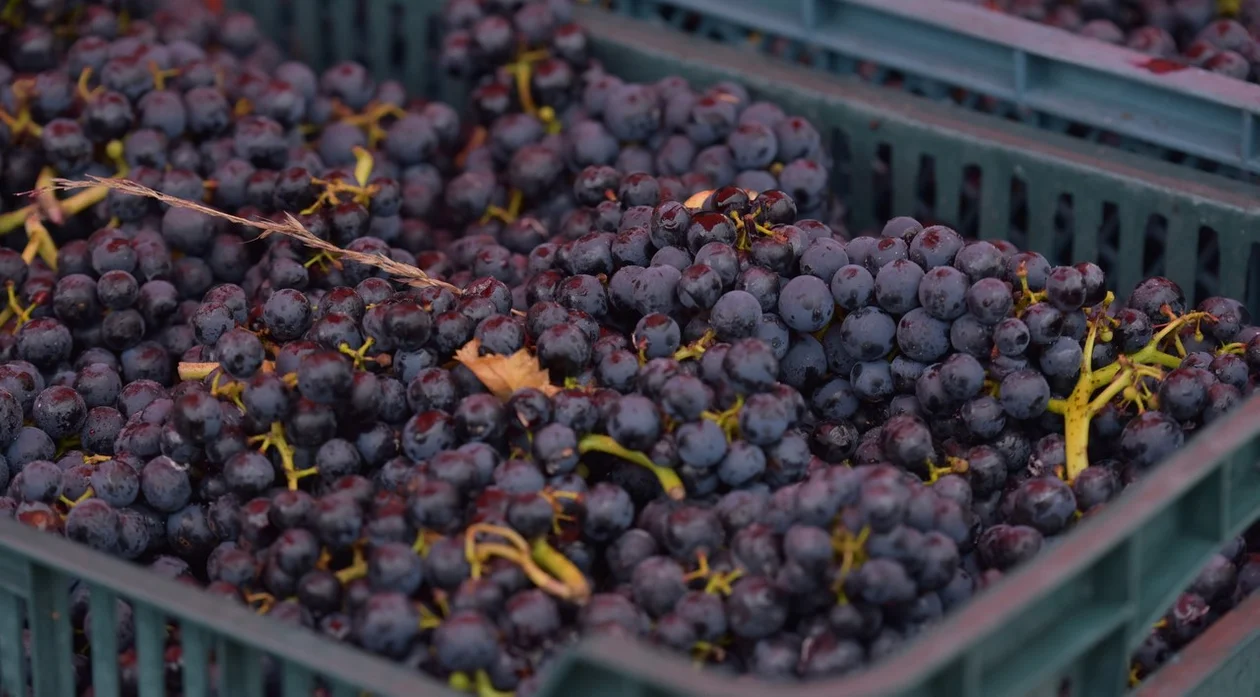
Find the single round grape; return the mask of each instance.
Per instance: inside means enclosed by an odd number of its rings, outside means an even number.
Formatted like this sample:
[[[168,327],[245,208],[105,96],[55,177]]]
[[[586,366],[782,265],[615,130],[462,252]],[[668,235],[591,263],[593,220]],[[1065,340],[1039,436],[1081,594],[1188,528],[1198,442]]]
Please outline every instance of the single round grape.
[[[850,355],[859,360],[871,361],[884,357],[891,351],[896,335],[897,325],[893,318],[880,309],[872,307],[863,307],[845,317],[841,326],[840,335],[844,348]]]
[[[826,283],[813,275],[802,275],[792,279],[780,291],[778,301],[778,312],[790,329],[797,331],[809,333],[822,329],[831,321],[835,306],[835,301]]]
[[[1002,380],[999,387],[999,400],[1007,413],[1014,418],[1024,420],[1034,418],[1041,415],[1049,405],[1050,393],[1049,385],[1043,375],[1035,371],[1026,369],[1014,372]]]

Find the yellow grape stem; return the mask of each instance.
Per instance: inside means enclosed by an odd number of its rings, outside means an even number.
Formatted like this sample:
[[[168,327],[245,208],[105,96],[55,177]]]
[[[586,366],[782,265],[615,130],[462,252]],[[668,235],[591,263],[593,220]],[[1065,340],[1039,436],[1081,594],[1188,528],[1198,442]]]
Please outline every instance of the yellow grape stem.
[[[1209,318],[1205,312],[1192,312],[1175,318],[1159,330],[1147,344],[1137,351],[1121,357],[1111,364],[1097,370],[1092,369],[1092,354],[1099,330],[1099,320],[1091,322],[1082,357],[1082,367],[1077,384],[1066,400],[1052,400],[1050,411],[1063,414],[1065,421],[1066,479],[1070,482],[1088,467],[1088,443],[1090,420],[1112,399],[1137,382],[1139,377],[1150,373],[1148,366],[1179,367],[1182,361],[1179,357],[1164,352],[1160,347],[1165,341],[1190,323]],[[1095,398],[1094,393],[1100,389],[1105,390]]]
[[[1133,368],[1124,370],[1111,385],[1096,397],[1091,400],[1088,405],[1088,411],[1091,417],[1096,414],[1109,402],[1121,393],[1135,381],[1138,373]]]
[[[268,433],[248,439],[250,443],[260,443],[259,451],[264,453],[270,448],[274,447],[280,455],[281,463],[289,490],[297,490],[299,480],[318,474],[318,468],[314,467],[297,470],[294,459],[294,449],[287,441],[283,425],[278,422],[273,422]]]
[[[530,547],[527,541],[513,529],[508,527],[489,523],[474,523],[465,530],[466,539],[474,539],[478,533],[482,533],[500,536],[507,540],[509,544],[523,553],[528,553]]]
[[[1238,342],[1232,342],[1224,345],[1217,350],[1217,355],[1227,354],[1242,355],[1245,353],[1246,344]]]
[[[423,528],[418,531],[412,546],[413,551],[418,555],[422,557],[427,557],[430,548],[431,538],[434,534]]]
[[[1090,411],[1090,401],[1095,390],[1096,378],[1092,363],[1092,357],[1099,330],[1099,320],[1091,321],[1082,354],[1080,375],[1074,389],[1064,402],[1062,411],[1065,422],[1065,477],[1068,482],[1074,481],[1075,477],[1088,467],[1088,442],[1090,421],[1093,415]],[[1103,305],[1104,309],[1114,296],[1109,292]],[[1114,366],[1119,370],[1120,360],[1102,370],[1106,371]]]
[[[373,338],[369,337],[360,347],[356,348],[351,347],[348,343],[342,342],[338,348],[339,352],[350,357],[354,361],[354,365],[356,369],[362,370],[368,360],[366,354],[371,349],[375,342]]]
[[[276,601],[274,596],[268,593],[262,592],[248,593],[243,596],[246,601],[252,608],[256,603],[255,612],[260,615],[268,614],[274,606]]]
[[[578,604],[583,604],[590,598],[591,590],[586,578],[578,568],[566,557],[560,552],[551,546],[544,537],[538,537],[532,546],[531,557],[540,567],[556,578],[568,588],[570,593],[569,599]]]
[[[465,545],[465,556],[470,566],[470,573],[473,579],[480,578],[482,561],[478,552],[477,535],[480,533],[496,535],[507,540],[511,547],[515,549],[518,555],[526,558],[529,554],[529,544],[514,529],[489,523],[474,523],[466,528],[464,533]]]
[[[713,573],[707,581],[704,590],[706,594],[728,596],[733,593],[732,583],[744,576],[744,569],[735,569],[729,572],[719,572]]]
[[[716,333],[711,329],[706,331],[704,335],[692,343],[682,347],[675,352],[674,359],[678,361],[697,358],[701,357],[705,352],[714,342],[716,338]]]
[[[95,495],[94,489],[89,485],[84,492],[78,497],[74,499],[70,499],[64,495],[60,497],[60,501],[69,508],[72,508]]]
[[[41,246],[41,232],[47,235],[47,230],[39,221],[37,216],[33,214],[24,221],[24,228],[28,236],[28,240],[21,254],[23,261],[29,265],[37,255]]]
[[[21,254],[28,264],[37,255],[53,270],[57,270],[57,249],[47,228],[37,216],[31,215],[25,222],[25,227],[29,239],[26,250]]]
[[[35,205],[29,205],[0,215],[0,235],[9,233],[24,225],[27,218],[37,211]]]
[[[416,608],[420,618],[418,623],[420,630],[425,630],[436,629],[442,623],[442,618],[422,603],[417,603]]]
[[[1090,383],[1084,380],[1078,382],[1078,386],[1068,398],[1065,416],[1065,433],[1066,479],[1070,482],[1089,466],[1088,449],[1090,424],[1093,417],[1114,398],[1120,394],[1134,382],[1135,374],[1132,369],[1128,369],[1113,380],[1110,386],[1096,397],[1092,397],[1093,389],[1086,389]]]
[[[356,547],[351,565],[334,573],[338,580],[343,586],[357,579],[365,578],[368,572],[368,565],[362,554],[361,550]]]
[[[554,109],[549,106],[544,106],[538,109],[537,117],[544,123],[546,132],[551,135],[559,135],[563,130],[563,124],[557,116]]]
[[[448,679],[448,685],[454,690],[460,692],[470,692],[472,689],[472,682],[466,672],[453,672]]]
[[[476,693],[478,697],[511,697],[516,693],[510,692],[500,691],[495,688],[488,673],[484,670],[478,670],[475,677],[476,689]]]
[[[0,325],[6,324],[10,319],[17,318],[13,329],[15,334],[22,325],[31,320],[31,314],[38,305],[32,304],[26,307],[22,306],[13,283],[9,281],[6,285],[7,299],[7,306],[0,314]]]
[[[1174,369],[1180,367],[1182,359],[1162,351],[1159,347],[1168,337],[1191,322],[1207,318],[1209,313],[1199,312],[1192,312],[1177,318],[1166,325],[1147,344],[1137,351],[1124,357],[1130,364],[1158,365]],[[1121,362],[1117,362],[1092,372],[1091,384],[1094,390],[1110,384],[1122,368]],[[1092,343],[1086,348],[1092,351]]]
[[[68,215],[75,215],[105,200],[109,190],[103,186],[87,188],[86,189],[65,199],[61,203],[61,210]]]
[[[609,436],[605,435],[590,434],[582,438],[579,442],[579,453],[584,454],[592,452],[599,452],[615,456],[646,468],[655,475],[666,493],[671,499],[682,500],[686,495],[686,490],[677,473],[672,470],[656,465],[642,452],[630,450],[622,446]]]
[[[209,376],[215,370],[220,366],[217,362],[181,362],[178,366],[178,375],[181,380],[202,380]]]
[[[354,177],[360,187],[366,187],[374,167],[374,158],[367,150],[359,146],[355,146],[353,152],[356,162],[354,170]]]
[[[494,556],[506,559],[519,566],[529,579],[540,589],[556,597],[567,600],[574,598],[568,586],[551,576],[534,562],[530,556],[508,545],[497,543],[483,543],[475,545],[478,559],[484,560]]]

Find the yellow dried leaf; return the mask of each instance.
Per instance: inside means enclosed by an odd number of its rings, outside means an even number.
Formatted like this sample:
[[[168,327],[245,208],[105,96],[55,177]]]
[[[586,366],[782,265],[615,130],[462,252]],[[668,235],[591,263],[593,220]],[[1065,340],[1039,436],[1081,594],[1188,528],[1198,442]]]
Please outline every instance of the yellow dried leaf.
[[[548,371],[541,367],[536,357],[523,348],[510,356],[496,355],[480,355],[480,343],[478,339],[473,339],[457,351],[454,356],[457,361],[469,369],[486,387],[491,393],[503,400],[508,399],[516,390],[524,388],[535,388],[550,396],[558,392],[559,388],[551,384]]]

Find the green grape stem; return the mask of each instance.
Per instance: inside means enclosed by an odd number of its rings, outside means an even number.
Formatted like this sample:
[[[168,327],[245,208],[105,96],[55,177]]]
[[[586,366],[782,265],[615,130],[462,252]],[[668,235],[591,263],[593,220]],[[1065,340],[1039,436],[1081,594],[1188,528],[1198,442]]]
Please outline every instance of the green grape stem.
[[[1100,313],[1091,320],[1082,356],[1080,375],[1072,392],[1064,400],[1052,399],[1048,408],[1051,412],[1063,415],[1065,422],[1065,446],[1066,466],[1062,476],[1070,483],[1089,466],[1088,449],[1090,424],[1093,417],[1109,403],[1150,371],[1149,366],[1178,368],[1182,359],[1162,350],[1161,345],[1187,325],[1208,317],[1207,313],[1192,312],[1174,318],[1157,332],[1147,344],[1135,352],[1120,357],[1113,363],[1094,371],[1092,364],[1092,355],[1104,316]],[[1110,303],[1114,296],[1109,293],[1102,307]]]
[[[283,425],[278,422],[273,422],[268,432],[264,434],[250,438],[248,442],[252,444],[258,444],[259,451],[265,453],[268,449],[275,448],[280,457],[282,469],[286,480],[288,490],[297,490],[299,480],[318,474],[318,468],[314,467],[303,469],[296,469],[293,447],[287,441]]]
[[[530,544],[518,533],[509,527],[483,523],[469,525],[465,532],[465,553],[471,566],[473,578],[479,578],[483,562],[492,557],[503,558],[517,565],[536,586],[545,592],[561,599],[583,604],[589,599],[591,592],[587,580],[570,560],[550,545],[544,537],[540,537]],[[479,533],[501,537],[505,542],[476,541]]]
[[[583,604],[589,600],[591,591],[588,581],[579,569],[566,557],[559,551],[552,547],[544,537],[538,537],[531,547],[531,558],[541,568],[560,582],[566,588],[567,594],[565,598],[579,604]]]
[[[530,557],[514,547],[506,544],[484,542],[476,544],[476,551],[479,559],[484,560],[494,557],[504,558],[520,567],[529,579],[540,589],[549,594],[562,599],[569,600],[575,599],[575,595],[568,586],[550,575],[536,564]]]
[[[612,437],[605,435],[591,434],[583,437],[579,442],[579,454],[586,454],[592,452],[599,452],[615,456],[646,468],[655,475],[669,498],[682,501],[686,495],[685,487],[675,471],[656,465],[644,453],[628,449],[618,443]]]

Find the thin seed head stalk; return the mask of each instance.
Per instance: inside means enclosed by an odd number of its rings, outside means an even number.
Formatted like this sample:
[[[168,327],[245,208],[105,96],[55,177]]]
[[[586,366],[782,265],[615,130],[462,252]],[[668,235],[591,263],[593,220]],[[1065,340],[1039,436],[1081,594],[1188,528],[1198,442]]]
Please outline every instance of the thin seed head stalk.
[[[52,186],[59,190],[75,190],[100,188],[101,191],[112,190],[156,200],[174,207],[183,208],[259,230],[261,239],[276,234],[292,238],[315,250],[343,259],[349,260],[384,271],[398,281],[414,287],[442,287],[457,295],[463,294],[461,289],[447,282],[432,278],[422,270],[381,255],[345,250],[317,237],[307,229],[291,214],[285,213],[280,221],[247,219],[218,210],[199,202],[175,197],[125,179],[89,176],[85,181],[58,179],[52,180]]]
[[[63,225],[65,219],[63,211],[51,188],[51,183],[54,177],[53,168],[45,166],[41,171],[36,181],[36,189],[33,196],[39,215],[48,221],[56,225]]]
[[[29,223],[32,218],[38,221],[46,220],[56,225],[63,225],[67,216],[74,216],[105,200],[109,188],[87,182],[76,182],[75,188],[83,190],[63,200],[56,199],[53,192],[66,189],[58,183],[69,180],[54,179],[52,169],[45,167],[37,177],[35,189],[22,195],[32,198],[32,203],[0,215],[0,235],[8,234]],[[123,146],[121,140],[110,141],[106,148],[106,156],[117,165],[116,177],[125,176],[129,170],[123,157]],[[55,269],[55,261],[49,264]]]

